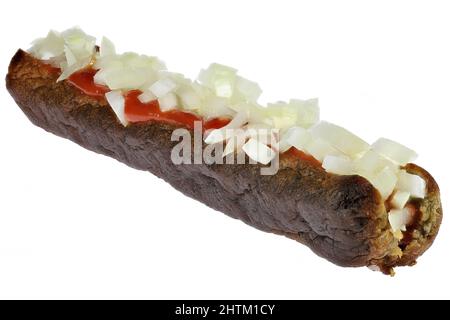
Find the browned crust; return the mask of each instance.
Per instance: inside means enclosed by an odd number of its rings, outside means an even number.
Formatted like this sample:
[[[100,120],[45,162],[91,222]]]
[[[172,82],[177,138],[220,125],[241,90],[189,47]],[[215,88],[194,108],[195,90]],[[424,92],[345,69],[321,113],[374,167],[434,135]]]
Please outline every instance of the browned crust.
[[[174,165],[170,159],[171,149],[178,142],[172,142],[170,138],[175,126],[159,122],[132,124],[126,127],[121,125],[104,99],[95,99],[85,95],[65,81],[56,83],[57,75],[49,71],[41,62],[20,49],[12,59],[6,81],[8,90],[22,110],[34,124],[61,137],[67,138],[90,150],[112,157],[134,168],[148,171],[165,180],[178,190],[191,197],[263,231],[284,235],[307,245],[317,254],[338,265],[354,267],[376,265],[387,273],[396,265],[411,265],[432,243],[438,231],[442,216],[442,211],[437,184],[425,170],[413,164],[407,165],[407,170],[421,176],[427,181],[428,194],[421,204],[421,229],[401,257],[394,254],[398,251],[397,242],[390,231],[386,210],[378,192],[367,180],[359,176],[340,176],[326,173],[322,168],[300,158],[287,155],[281,156],[279,172],[273,176],[263,176],[259,174],[260,165]]]

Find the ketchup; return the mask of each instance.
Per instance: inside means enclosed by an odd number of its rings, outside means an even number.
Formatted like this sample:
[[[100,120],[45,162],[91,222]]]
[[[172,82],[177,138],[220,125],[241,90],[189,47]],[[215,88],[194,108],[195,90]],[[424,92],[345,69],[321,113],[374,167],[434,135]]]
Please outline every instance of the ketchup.
[[[82,91],[87,95],[99,98],[104,96],[104,94],[110,91],[108,87],[101,85],[96,84],[94,81],[94,76],[98,70],[91,68],[87,68],[73,73],[67,80],[73,85]]]

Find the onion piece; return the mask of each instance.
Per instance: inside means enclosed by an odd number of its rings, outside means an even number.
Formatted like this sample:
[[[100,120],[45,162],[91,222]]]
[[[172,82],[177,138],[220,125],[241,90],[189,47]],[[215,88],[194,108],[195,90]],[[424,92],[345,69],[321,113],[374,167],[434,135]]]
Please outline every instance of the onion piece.
[[[101,42],[100,51],[100,57],[103,58],[107,56],[111,56],[116,54],[115,46],[114,45],[112,41],[106,37],[103,37]]]
[[[182,87],[184,88],[179,88],[177,91],[177,95],[179,96],[183,108],[189,110],[198,110],[201,106],[202,102],[201,99],[194,89],[186,87]]]
[[[243,145],[242,149],[249,157],[250,158],[258,162],[266,165],[267,164],[276,156],[276,152],[269,147],[264,144],[253,138],[251,138]]]
[[[138,96],[138,100],[142,103],[148,103],[157,99],[157,97],[150,91],[146,91],[144,92]]]
[[[376,152],[388,158],[402,166],[406,164],[415,160],[418,156],[416,152],[398,143],[388,139],[384,138],[380,138],[372,145],[372,149]]]
[[[149,89],[155,96],[159,98],[164,96],[173,91],[177,86],[175,82],[170,79],[166,78],[165,79],[161,79],[156,82],[152,85],[151,85]]]
[[[398,176],[397,189],[410,193],[412,197],[424,198],[426,194],[426,183],[424,179],[417,175],[407,173],[405,170],[401,170]]]
[[[332,146],[326,141],[322,139],[318,138],[313,138],[307,143],[305,147],[305,151],[311,155],[316,159],[321,162],[322,162],[326,155],[340,155],[340,152]]]
[[[394,232],[399,231],[407,231],[406,227],[409,223],[410,219],[410,214],[408,208],[403,208],[405,209],[393,209],[389,211],[388,215],[388,219],[390,223],[391,227]]]
[[[398,166],[388,159],[371,150],[366,151],[361,157],[354,160],[354,164],[355,172],[356,173],[364,177],[373,177],[379,173],[383,169],[386,167],[390,167],[397,174],[399,170]]]
[[[95,43],[96,39],[93,37],[88,35],[78,28],[74,28],[64,31],[61,35],[64,40],[64,50],[66,61],[61,63],[60,67],[63,71],[57,81],[63,80],[69,77],[73,73],[85,67],[91,63],[95,53]]]
[[[139,88],[145,84],[148,80],[149,75],[145,69],[131,68],[107,68],[99,71],[94,77],[94,81],[99,84],[103,82],[112,90],[131,90]]]
[[[64,43],[65,45],[64,39],[59,32],[50,30],[45,38],[40,38],[33,41],[32,46],[28,51],[36,57],[36,58],[46,60],[62,55],[64,51]]]
[[[324,159],[322,165],[322,166],[327,172],[342,175],[348,175],[353,174],[353,165],[352,161],[348,158],[346,158],[339,156],[327,155]]]
[[[256,102],[260,96],[262,92],[261,88],[260,87],[257,83],[244,78],[239,76],[236,76],[235,90],[234,95],[234,101],[239,101],[241,100],[247,102]]]
[[[105,94],[105,96],[107,100],[117,117],[120,122],[125,126],[127,126],[128,122],[126,119],[125,114],[125,100],[123,96],[121,91],[110,91]]]
[[[339,126],[323,121],[312,128],[311,131],[313,137],[317,137],[329,142],[333,146],[345,154],[351,157],[355,157],[365,151],[369,150],[370,146],[363,140],[347,130]]]
[[[235,80],[236,82],[236,76],[237,70],[227,66],[215,63],[213,63],[205,70],[201,70],[198,79],[202,84],[209,88],[213,90],[218,97],[229,98],[233,95]]]
[[[390,202],[390,203],[394,208],[399,209],[403,209],[408,201],[410,197],[411,194],[409,192],[401,191],[396,191]]]
[[[311,140],[311,135],[305,128],[295,126],[288,129],[285,133],[281,135],[281,138],[279,144],[279,151],[282,153],[286,151],[292,147],[292,146],[299,150],[304,151],[306,146]]]
[[[171,110],[176,109],[178,103],[177,98],[175,94],[171,92],[170,92],[165,95],[159,98],[158,99],[160,110],[164,112]]]
[[[200,114],[207,119],[228,116],[234,116],[235,113],[236,112],[229,108],[229,104],[227,98],[220,97],[213,95],[211,95],[206,97],[203,101],[203,105],[199,108]]]
[[[318,123],[320,118],[320,111],[318,103],[318,99],[301,100],[297,99],[291,99],[289,103],[293,108],[297,110],[298,114],[297,120],[297,124],[305,128],[309,128],[314,125]]]
[[[387,199],[392,193],[397,183],[397,176],[393,170],[389,167],[385,167],[383,170],[374,177],[370,179],[369,177],[369,180],[373,185],[380,193],[382,197],[383,200]]]

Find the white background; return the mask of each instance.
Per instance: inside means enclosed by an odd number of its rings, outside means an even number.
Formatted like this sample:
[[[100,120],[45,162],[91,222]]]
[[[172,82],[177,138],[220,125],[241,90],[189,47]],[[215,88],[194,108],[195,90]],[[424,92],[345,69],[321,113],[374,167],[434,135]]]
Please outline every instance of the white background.
[[[450,232],[446,219],[435,243],[414,268],[399,268],[394,279],[365,269],[340,268],[316,256],[306,247],[285,238],[260,232],[184,196],[151,174],[130,169],[112,159],[89,152],[70,142],[47,133],[31,124],[1,85],[0,99],[0,298],[368,298],[450,298],[449,254]],[[262,100],[269,101],[292,98],[320,97],[322,118],[344,126],[371,142],[380,136],[389,137],[415,149],[420,155],[418,163],[429,170],[440,184],[445,212],[450,187],[449,152],[448,148],[450,96],[450,5],[444,1],[198,1],[124,1],[120,2],[88,1],[0,1],[0,27],[1,33],[0,70],[5,75],[10,58],[19,47],[28,48],[30,41],[46,34],[50,28],[60,30],[76,25],[99,38],[103,35],[110,37],[121,51],[128,50],[160,56],[171,69],[195,78],[199,69],[214,61],[237,67],[243,76],[258,81],[264,90]]]

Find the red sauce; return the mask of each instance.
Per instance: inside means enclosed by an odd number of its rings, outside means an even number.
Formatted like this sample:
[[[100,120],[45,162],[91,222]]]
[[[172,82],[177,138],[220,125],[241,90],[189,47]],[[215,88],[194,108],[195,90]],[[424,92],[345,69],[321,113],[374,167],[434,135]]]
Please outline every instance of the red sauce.
[[[213,118],[215,119],[208,120],[203,122],[203,130],[218,129],[223,127],[227,125],[231,120],[228,118]]]
[[[52,65],[48,63],[43,63],[44,69],[49,73],[60,73],[61,71],[61,69]]]
[[[299,150],[294,147],[292,147],[284,153],[286,153],[288,155],[296,157],[306,161],[308,161],[312,164],[321,167],[322,165],[319,161],[312,156],[305,153]]]
[[[94,81],[94,76],[97,70],[92,68],[88,68],[81,70],[74,73],[67,79],[73,85],[82,91],[86,94],[90,96],[97,97],[103,97],[105,93],[110,91],[108,87],[101,85],[96,84]]]

